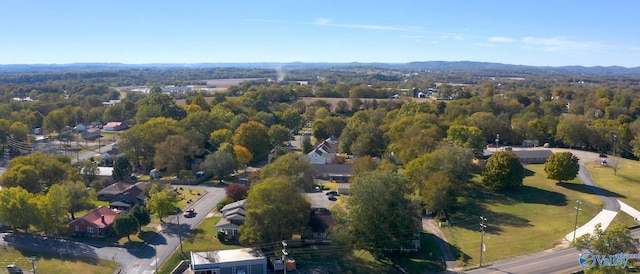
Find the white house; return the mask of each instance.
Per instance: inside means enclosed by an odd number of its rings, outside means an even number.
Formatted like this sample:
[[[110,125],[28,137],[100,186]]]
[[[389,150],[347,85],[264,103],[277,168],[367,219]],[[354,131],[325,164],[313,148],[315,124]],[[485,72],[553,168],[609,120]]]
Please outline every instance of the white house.
[[[338,148],[338,139],[332,136],[332,137],[326,139],[316,145],[312,151],[308,153],[308,155],[311,164],[329,164],[333,161],[336,156]]]
[[[243,224],[245,219],[245,212],[244,207],[246,199],[232,203],[228,204],[221,209],[220,211],[223,217],[220,219],[216,225],[216,230],[219,232],[224,232],[228,238],[237,238],[239,235],[238,230],[239,226]]]

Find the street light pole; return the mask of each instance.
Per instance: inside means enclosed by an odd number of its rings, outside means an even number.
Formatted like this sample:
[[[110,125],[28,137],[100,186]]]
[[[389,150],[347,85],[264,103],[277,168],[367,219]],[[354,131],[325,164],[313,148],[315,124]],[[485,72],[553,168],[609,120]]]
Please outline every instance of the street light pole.
[[[579,200],[576,200],[577,204],[577,206],[573,208],[577,209],[576,210],[576,215],[574,227],[574,231],[573,238],[572,242],[575,243],[576,237],[577,225],[578,219],[578,215],[580,208],[580,204],[583,203]]]
[[[614,134],[613,137],[614,142],[613,143],[613,155],[614,157],[618,156],[616,154],[616,143],[617,135]]]
[[[482,266],[483,255],[484,247],[484,237],[486,225],[484,223],[487,219],[484,217],[480,216],[481,223],[480,224],[481,236],[480,251],[480,255],[479,264],[481,268]]]

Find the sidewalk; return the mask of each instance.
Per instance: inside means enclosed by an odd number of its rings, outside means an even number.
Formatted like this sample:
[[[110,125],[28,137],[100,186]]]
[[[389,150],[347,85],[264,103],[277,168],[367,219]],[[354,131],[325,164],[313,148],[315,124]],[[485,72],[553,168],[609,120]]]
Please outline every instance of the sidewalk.
[[[620,205],[621,210],[626,213],[633,217],[637,222],[640,222],[640,211],[639,211],[635,209],[623,202],[619,200],[618,201],[618,202]]]
[[[609,226],[617,214],[619,212],[604,209],[588,222],[580,227],[575,231],[576,238],[577,238],[588,233],[593,233],[594,230],[597,224],[601,224],[601,229],[604,230]],[[569,242],[573,242],[574,238],[574,233],[573,231],[566,235],[564,239]]]

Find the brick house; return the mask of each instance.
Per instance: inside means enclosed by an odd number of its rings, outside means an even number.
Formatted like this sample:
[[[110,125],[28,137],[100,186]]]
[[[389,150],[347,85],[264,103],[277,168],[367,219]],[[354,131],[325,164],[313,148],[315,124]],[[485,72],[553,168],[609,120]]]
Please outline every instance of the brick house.
[[[116,216],[120,213],[120,211],[111,209],[105,206],[100,207],[95,209],[83,216],[70,222],[69,225],[68,230],[71,235],[98,237],[105,237],[111,235],[113,232],[112,225]]]

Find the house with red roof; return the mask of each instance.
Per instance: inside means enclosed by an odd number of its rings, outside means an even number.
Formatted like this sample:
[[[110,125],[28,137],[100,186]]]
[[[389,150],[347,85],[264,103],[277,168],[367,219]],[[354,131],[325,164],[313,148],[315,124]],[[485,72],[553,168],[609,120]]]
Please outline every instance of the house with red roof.
[[[101,207],[95,209],[83,216],[70,222],[68,229],[69,233],[73,235],[96,237],[105,237],[111,235],[113,232],[112,225],[116,217],[121,212],[118,210],[114,210],[102,205]]]

